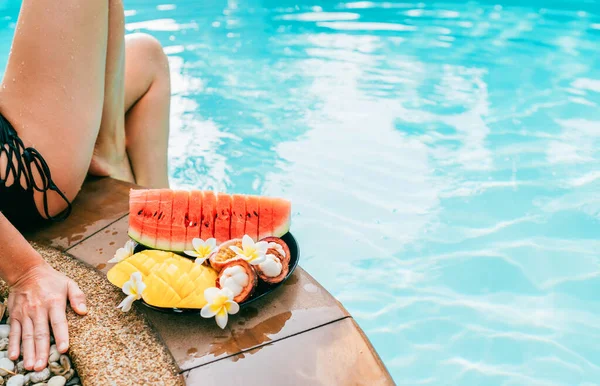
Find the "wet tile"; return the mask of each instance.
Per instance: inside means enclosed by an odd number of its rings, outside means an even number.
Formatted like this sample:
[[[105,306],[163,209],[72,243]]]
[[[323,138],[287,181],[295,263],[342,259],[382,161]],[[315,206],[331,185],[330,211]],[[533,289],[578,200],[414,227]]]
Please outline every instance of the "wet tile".
[[[124,182],[108,178],[96,178],[85,181],[81,191],[74,201],[72,214],[63,222],[52,224],[32,233],[24,234],[27,239],[60,249],[65,250],[80,242],[128,213],[128,204],[129,191],[134,185]]]
[[[347,318],[319,328],[196,368],[185,373],[187,385],[234,385],[238,384],[259,385],[394,385],[391,377],[372,347],[352,318]]]
[[[172,353],[182,370],[186,370],[269,342],[296,334],[348,316],[347,312],[338,301],[308,274],[299,266],[294,274],[283,286],[266,297],[241,310],[239,314],[232,316],[226,329],[222,330],[215,324],[214,319],[202,319],[199,314],[166,314],[137,305],[148,317]],[[80,243],[68,252],[74,256],[104,272],[114,265],[106,263],[127,240],[128,217],[125,217]]]
[[[161,313],[147,308],[145,312],[159,333],[182,370],[186,370],[228,356],[283,338],[287,337],[348,316],[344,308],[323,288],[309,275],[300,266],[286,283],[268,296],[240,310],[239,314],[231,316],[227,327],[222,331],[212,319],[202,319],[199,314],[189,315],[178,315]]]
[[[128,223],[129,217],[125,216],[107,227],[94,234],[80,243],[68,250],[69,253],[80,260],[106,273],[114,264],[107,264],[107,261],[111,259],[118,248],[122,247],[129,238],[127,233],[128,229]]]

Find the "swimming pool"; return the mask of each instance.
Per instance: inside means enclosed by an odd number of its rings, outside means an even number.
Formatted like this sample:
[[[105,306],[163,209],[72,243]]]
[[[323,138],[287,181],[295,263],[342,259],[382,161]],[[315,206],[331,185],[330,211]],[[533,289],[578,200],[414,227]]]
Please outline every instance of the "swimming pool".
[[[222,191],[284,195],[294,203],[293,232],[303,247],[302,265],[348,308],[368,335],[398,384],[507,385],[594,385],[600,378],[600,302],[599,252],[600,216],[600,66],[597,43],[600,38],[600,3],[596,1],[508,1],[490,2],[252,1],[126,0],[128,32],[149,32],[161,40],[170,59],[173,81],[173,107],[169,174],[174,188],[215,188]],[[18,10],[17,2],[0,0],[0,64],[3,68]]]

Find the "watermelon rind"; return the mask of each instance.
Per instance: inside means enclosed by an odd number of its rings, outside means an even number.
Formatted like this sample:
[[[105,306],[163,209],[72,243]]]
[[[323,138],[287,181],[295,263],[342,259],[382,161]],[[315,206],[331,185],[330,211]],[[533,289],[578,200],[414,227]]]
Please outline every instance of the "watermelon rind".
[[[187,199],[191,200],[191,193],[200,194],[202,200],[198,204],[196,217],[201,223],[203,215],[209,214],[212,221],[208,221],[209,229],[202,229],[203,223],[197,224],[198,232],[187,232],[190,223],[184,225],[186,229],[185,236],[181,236],[182,240],[174,241],[172,229],[173,225],[173,211],[175,192],[181,192],[169,189],[146,189],[148,202],[143,206],[135,203],[134,195],[139,193],[132,190],[130,194],[130,218],[128,236],[139,244],[148,248],[179,253],[185,250],[191,250],[191,240],[196,237],[206,238],[215,237],[217,233],[216,215],[218,194],[223,194],[210,191],[192,191]],[[260,201],[263,196],[251,195],[231,195],[229,216],[228,221],[230,225],[229,231],[230,238],[237,236],[242,232],[251,236],[256,241],[268,236],[281,237],[290,231],[291,225],[291,202],[282,198],[268,198],[272,203],[271,219],[267,219],[265,228],[260,226]],[[210,214],[205,210],[204,200],[207,196],[211,197]],[[239,209],[234,212],[234,196],[238,197],[236,201],[242,199],[245,205],[240,205]],[[188,209],[186,213],[185,222],[192,216],[188,200]],[[238,218],[238,212],[243,206],[246,213]],[[151,218],[160,215],[160,222],[154,223]],[[155,202],[154,207],[158,203],[158,208],[153,208],[149,201]],[[164,200],[170,200],[169,206]],[[140,214],[140,208],[145,209]],[[259,214],[258,219],[254,212]],[[150,197],[155,197],[154,201]],[[218,240],[222,242],[227,240]]]

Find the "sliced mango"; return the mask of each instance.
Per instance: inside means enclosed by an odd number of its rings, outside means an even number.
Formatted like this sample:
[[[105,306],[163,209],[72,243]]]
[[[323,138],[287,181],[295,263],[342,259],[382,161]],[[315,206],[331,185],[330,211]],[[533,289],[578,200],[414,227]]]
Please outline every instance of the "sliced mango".
[[[207,303],[204,297],[204,289],[215,286],[217,272],[209,266],[195,264],[192,260],[169,252],[150,250],[144,250],[118,263],[110,269],[107,275],[110,282],[116,286],[121,287],[130,279],[132,273],[139,271],[146,286],[142,296],[145,302],[153,306],[171,308],[201,308]]]

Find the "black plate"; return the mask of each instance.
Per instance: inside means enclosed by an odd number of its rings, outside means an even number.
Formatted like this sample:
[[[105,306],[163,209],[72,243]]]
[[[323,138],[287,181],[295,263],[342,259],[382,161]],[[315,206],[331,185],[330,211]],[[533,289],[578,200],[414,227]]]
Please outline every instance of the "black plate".
[[[239,304],[240,308],[244,307],[273,292],[288,280],[295,270],[299,262],[300,252],[296,239],[289,232],[280,238],[288,245],[290,252],[290,260],[289,271],[284,280],[276,284],[269,284],[263,281],[259,277],[257,286],[250,298]],[[141,299],[140,302],[147,307],[165,313],[175,313],[179,314],[184,313],[200,313],[201,309],[191,309],[167,308],[152,306]],[[148,248],[140,244],[135,247],[134,253],[140,252]],[[183,257],[190,257],[182,253]]]

